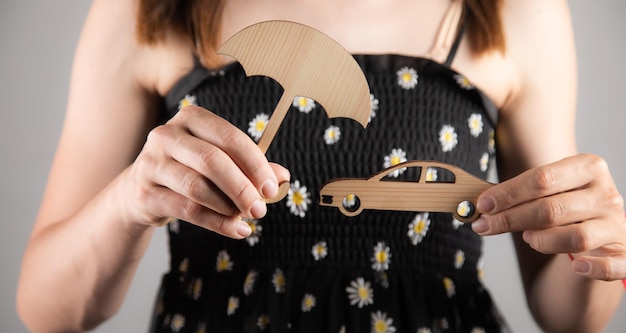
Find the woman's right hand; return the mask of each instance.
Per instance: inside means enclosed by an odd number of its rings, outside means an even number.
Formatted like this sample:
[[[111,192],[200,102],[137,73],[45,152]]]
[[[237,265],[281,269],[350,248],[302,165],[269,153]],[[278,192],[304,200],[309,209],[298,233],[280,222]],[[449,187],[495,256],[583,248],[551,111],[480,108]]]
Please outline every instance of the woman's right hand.
[[[122,180],[126,197],[124,201],[128,213],[132,220],[147,225],[162,225],[176,218],[181,219],[229,237],[238,239],[246,237],[252,232],[249,226],[241,217],[260,218],[266,214],[266,204],[264,198],[273,198],[278,190],[278,184],[289,180],[289,172],[281,166],[269,162],[259,148],[244,132],[220,117],[198,106],[188,106],[183,108],[166,124],[156,127],[148,134],[146,143],[133,164],[124,173]]]

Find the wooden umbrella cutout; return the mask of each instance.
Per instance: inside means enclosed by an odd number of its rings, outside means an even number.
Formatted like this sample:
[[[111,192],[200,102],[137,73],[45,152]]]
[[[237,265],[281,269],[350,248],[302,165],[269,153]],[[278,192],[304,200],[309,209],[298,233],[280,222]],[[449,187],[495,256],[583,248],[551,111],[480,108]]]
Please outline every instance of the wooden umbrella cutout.
[[[319,31],[304,25],[287,21],[267,21],[252,25],[238,32],[229,39],[218,49],[218,53],[228,55],[236,59],[242,66],[247,76],[259,75],[271,77],[283,87],[284,91],[258,143],[259,148],[265,153],[268,149],[295,97],[300,96],[311,98],[323,107],[330,118],[338,117],[351,118],[366,128],[371,110],[370,92],[365,76],[358,64],[350,53],[334,40]],[[289,189],[289,183],[280,184],[279,194],[275,198],[267,199],[268,203],[279,201],[286,195]]]

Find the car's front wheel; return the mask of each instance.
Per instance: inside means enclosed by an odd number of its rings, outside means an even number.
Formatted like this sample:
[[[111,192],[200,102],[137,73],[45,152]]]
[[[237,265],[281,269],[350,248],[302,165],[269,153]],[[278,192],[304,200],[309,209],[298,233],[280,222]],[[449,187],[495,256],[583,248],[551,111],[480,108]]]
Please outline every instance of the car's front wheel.
[[[361,213],[363,209],[362,207],[360,198],[354,194],[347,194],[342,200],[341,205],[339,205],[339,208],[342,213],[347,216],[355,216]]]

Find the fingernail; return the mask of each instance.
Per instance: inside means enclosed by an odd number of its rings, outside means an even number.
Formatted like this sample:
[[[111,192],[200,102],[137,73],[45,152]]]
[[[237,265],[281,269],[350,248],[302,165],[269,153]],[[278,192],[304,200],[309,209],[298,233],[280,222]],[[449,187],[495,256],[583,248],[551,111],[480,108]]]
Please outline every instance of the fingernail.
[[[264,216],[265,216],[267,209],[265,201],[261,200],[256,200],[253,204],[250,210],[251,215],[256,218],[260,218]]]
[[[581,260],[575,260],[573,264],[574,266],[574,270],[576,273],[583,274],[587,274],[591,272],[591,264],[589,261]]]
[[[477,204],[477,208],[479,212],[484,213],[489,213],[494,210],[495,206],[495,203],[492,197],[481,197],[478,202]]]
[[[523,239],[525,243],[530,244],[531,238],[530,231],[527,230],[522,233],[522,239]]]
[[[486,233],[489,229],[489,225],[486,219],[485,219],[481,217],[471,224],[473,230],[478,234],[482,234]]]
[[[264,197],[265,198],[272,198],[276,196],[278,192],[278,185],[275,180],[268,179],[262,186],[261,190]]]
[[[249,236],[252,232],[252,230],[249,224],[246,222],[242,220],[241,219],[238,223],[236,230],[238,235],[243,238],[245,238]]]

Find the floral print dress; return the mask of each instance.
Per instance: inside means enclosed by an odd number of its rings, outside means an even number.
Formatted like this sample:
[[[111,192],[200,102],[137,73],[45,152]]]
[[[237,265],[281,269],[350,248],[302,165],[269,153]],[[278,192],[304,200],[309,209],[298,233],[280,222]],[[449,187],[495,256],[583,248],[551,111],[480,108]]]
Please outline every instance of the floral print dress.
[[[182,221],[168,224],[172,268],[164,277],[155,304],[151,332],[365,332],[382,333],[405,332],[499,332],[508,330],[482,283],[481,237],[447,213],[365,210],[355,217],[346,217],[337,208],[320,206],[320,189],[327,181],[341,177],[364,178],[408,160],[435,160],[456,165],[476,176],[486,178],[494,162],[496,113],[493,104],[463,76],[447,66],[428,59],[397,55],[354,55],[367,77],[371,93],[371,111],[367,130],[351,119],[329,118],[320,104],[305,96],[296,97],[267,154],[269,160],[286,166],[291,171],[291,187],[286,198],[269,206],[265,218],[246,220],[254,232],[244,240],[232,240]],[[212,71],[198,65],[175,86],[165,100],[169,118],[185,105],[197,104],[225,118],[258,141],[282,92],[282,87],[270,78],[261,76],[247,77],[237,62]],[[451,175],[432,167],[425,173],[429,181],[445,181]],[[386,177],[399,182],[409,176],[411,170],[398,169]],[[356,204],[356,197],[349,195],[342,200],[345,208]]]

